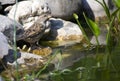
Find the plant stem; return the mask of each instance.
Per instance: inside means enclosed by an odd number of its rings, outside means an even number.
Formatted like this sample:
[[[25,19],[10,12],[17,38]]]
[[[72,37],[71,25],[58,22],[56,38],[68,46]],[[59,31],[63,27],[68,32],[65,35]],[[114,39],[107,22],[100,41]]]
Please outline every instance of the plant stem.
[[[14,14],[14,30],[13,37],[14,47],[13,45],[14,49],[13,47],[14,51],[14,57],[16,61],[17,66],[16,67],[17,75],[17,79],[16,77],[17,81],[19,81],[18,68],[17,55],[17,50],[16,37],[16,24],[15,19],[17,8],[18,4],[18,0],[16,0],[16,6]]]

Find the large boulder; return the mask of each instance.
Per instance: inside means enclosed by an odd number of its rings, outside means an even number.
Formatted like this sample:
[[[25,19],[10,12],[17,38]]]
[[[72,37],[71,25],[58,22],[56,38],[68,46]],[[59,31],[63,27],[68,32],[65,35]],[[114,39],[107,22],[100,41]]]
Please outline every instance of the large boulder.
[[[89,18],[91,16],[96,18],[97,17],[102,17],[106,16],[104,8],[99,4],[101,3],[99,3],[95,0],[81,0],[82,2],[82,9],[86,14],[86,16],[87,14]],[[111,12],[115,9],[114,2],[113,4],[112,0],[104,0],[107,6]],[[98,1],[103,3],[103,0],[98,0]]]
[[[32,0],[28,1],[21,1],[18,6],[17,11],[16,17],[17,15],[18,17],[18,12],[20,16],[21,13],[21,17],[23,15],[25,15],[29,13],[28,17],[29,16],[31,15],[32,16],[31,14],[35,14],[33,13],[38,11],[41,12],[41,10],[46,11],[48,9],[52,10],[51,11],[51,13],[53,17],[57,17],[69,20],[69,19],[73,18],[73,13],[75,13],[79,14],[81,11],[80,12],[81,6],[81,0],[74,0],[76,1],[72,0]],[[12,13],[14,13],[15,8],[15,5],[14,7],[13,5],[14,9],[12,7],[12,11],[11,9],[10,12],[8,16],[10,17],[11,12]],[[44,7],[44,5],[46,5],[47,3],[47,7]],[[42,8],[44,9],[41,9]]]
[[[103,8],[97,1],[93,0],[44,0],[43,3],[47,3],[49,8],[50,8],[52,16],[55,17],[61,18],[67,20],[71,20],[75,19],[73,17],[73,13],[77,13],[78,14],[81,19],[83,17],[81,17],[83,13],[84,11],[88,17],[92,19],[93,19],[97,17],[101,17],[106,16],[105,13],[104,9]],[[112,0],[105,0],[106,3],[108,7],[111,11],[115,8],[114,3],[113,4]],[[36,2],[41,2],[41,0],[37,0]],[[102,2],[102,0],[98,0],[101,2]]]
[[[51,11],[52,16],[54,17],[58,17],[64,19],[69,20],[73,19],[73,13],[77,13],[81,18],[81,14],[84,12],[85,12],[87,16],[93,19],[95,19],[91,17],[94,17],[105,16],[105,13],[103,8],[97,1],[93,0],[74,0],[76,1],[72,0],[29,0],[34,2],[33,3],[35,2],[36,7],[38,4],[42,5],[40,4],[44,5],[42,4],[47,4],[49,8]],[[105,0],[105,1],[107,5],[111,11],[115,8],[114,3],[113,4],[112,0]],[[27,5],[23,7],[26,7],[31,4],[28,4],[30,3],[26,4]],[[102,0],[98,0],[101,2],[102,2]]]
[[[77,13],[77,14],[81,13],[81,0],[45,0],[49,7],[51,11],[51,13],[53,17],[57,17],[68,20],[73,19],[73,13]]]

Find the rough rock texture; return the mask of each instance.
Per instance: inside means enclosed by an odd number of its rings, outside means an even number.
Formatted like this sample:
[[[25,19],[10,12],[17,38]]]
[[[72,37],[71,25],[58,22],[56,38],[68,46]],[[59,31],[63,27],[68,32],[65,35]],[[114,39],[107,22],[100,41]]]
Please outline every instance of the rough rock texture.
[[[22,25],[11,19],[5,16],[1,15],[0,16],[0,32],[3,32],[5,36],[6,35],[10,40],[11,42],[13,39],[14,25],[16,28],[16,32],[17,40],[19,40],[19,37],[23,34],[24,30],[22,26]]]
[[[41,2],[42,0],[35,0],[37,1],[35,2],[39,2],[44,3],[42,4],[47,3],[49,8],[50,8],[52,16],[55,17],[61,18],[67,20],[73,20],[73,13],[77,13],[79,16],[79,17],[83,18],[81,17],[83,12],[85,12],[88,17],[92,19],[94,19],[94,17],[98,17],[105,16],[105,13],[103,8],[99,3],[94,0],[44,0],[43,1],[44,2]],[[107,5],[111,11],[114,10],[115,7],[112,1],[113,0],[105,0],[105,1]],[[98,0],[101,2],[102,2],[102,0]]]
[[[78,25],[71,22],[60,19],[51,18],[50,20],[51,24],[51,29],[49,35],[47,37],[48,40],[53,40],[51,39],[60,40],[71,40],[82,39],[83,35]]]
[[[0,32],[0,59],[4,57],[3,56],[8,54],[9,47],[8,44],[6,37],[3,33]]]

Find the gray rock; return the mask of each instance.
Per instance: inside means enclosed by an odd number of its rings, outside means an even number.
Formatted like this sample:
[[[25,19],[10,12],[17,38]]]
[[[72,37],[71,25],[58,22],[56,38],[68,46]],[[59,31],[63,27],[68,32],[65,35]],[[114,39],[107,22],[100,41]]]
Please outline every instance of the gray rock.
[[[17,63],[20,64],[26,64],[27,66],[26,61],[26,59],[31,60],[29,59],[34,59],[34,63],[36,63],[42,61],[43,61],[43,57],[41,57],[41,56],[30,53],[25,52],[21,52],[21,57],[17,59]],[[12,62],[14,63],[8,63],[8,64],[13,66],[17,65],[16,62]],[[32,66],[32,63],[31,64]]]
[[[24,14],[25,15],[27,13],[32,13],[30,12],[35,13],[33,12],[37,10],[38,11],[42,12],[40,10],[42,9],[40,8],[44,8],[43,12],[44,10],[45,12],[48,11],[49,8],[51,11],[51,13],[53,17],[57,17],[65,19],[69,19],[68,20],[72,18],[73,18],[73,13],[78,13],[78,15],[81,11],[80,12],[81,6],[81,0],[75,0],[77,1],[71,0],[32,0],[28,1],[21,1],[18,6],[18,12],[16,13],[19,13],[19,16]],[[14,12],[14,9],[12,9],[11,11],[10,9],[10,14]],[[44,5],[48,4],[47,5],[49,6],[44,7]],[[22,12],[25,11],[24,13]],[[23,6],[24,5],[26,6]],[[41,6],[42,4],[42,7]]]
[[[20,57],[21,54],[18,52],[16,56],[16,57],[15,59],[14,51],[11,49],[9,48],[11,48],[8,43],[7,38],[1,31],[0,33],[0,74],[4,69],[5,71],[5,67],[7,67],[7,62],[13,63],[16,59]],[[1,80],[0,79],[0,81],[1,81]]]
[[[105,16],[105,13],[103,8],[97,1],[93,0],[44,0],[43,3],[47,3],[49,8],[50,8],[52,16],[55,17],[61,18],[66,20],[70,20],[73,19],[73,13],[77,13],[79,16],[80,18],[81,16],[81,15],[84,11],[88,17],[92,19],[94,19],[95,16],[95,18],[98,17]],[[112,1],[113,0],[105,0],[105,1],[107,5],[111,11],[114,9],[114,5]],[[41,0],[36,0],[36,2],[41,2]],[[98,0],[101,2],[102,2],[102,0]]]
[[[20,52],[16,52],[16,57],[15,55],[15,51],[13,49],[9,49],[8,52],[8,54],[4,56],[2,60],[7,63],[8,62],[12,63],[16,61],[16,59],[21,57],[21,53]]]
[[[14,26],[16,27],[16,35],[18,41],[19,39],[19,37],[23,34],[24,30],[22,26],[22,25],[11,19],[5,16],[1,15],[0,16],[0,32],[3,32],[5,36],[6,35],[10,40],[11,41],[13,41],[13,38]]]
[[[102,17],[106,16],[106,14],[104,8],[95,0],[82,0],[82,8],[85,13],[89,16],[96,17],[94,18],[98,17]],[[111,12],[115,9],[114,2],[113,4],[112,0],[104,0],[105,2]],[[97,0],[103,3],[102,1],[104,1],[102,0]]]
[[[60,19],[51,18],[50,20],[51,24],[51,27],[50,32],[47,37],[48,40],[53,40],[51,39],[60,40],[77,40],[78,39],[82,40],[83,35],[78,25],[71,22]]]
[[[0,59],[2,59],[6,54],[7,56],[9,48],[8,43],[6,37],[3,33],[0,32]]]
[[[106,16],[105,12],[103,8],[97,1],[93,0],[45,0],[45,1],[48,5],[49,9],[50,8],[52,16],[55,17],[61,18],[64,19],[69,20],[73,19],[73,13],[77,13],[79,16],[79,17],[83,16],[81,15],[84,11],[88,17],[92,19],[96,18],[97,17],[101,17]],[[111,1],[113,0],[105,0],[106,3],[110,10],[113,11],[115,7],[113,2]],[[98,0],[101,2],[102,2],[102,0]]]
[[[37,4],[37,5],[40,4],[40,5],[43,4],[48,4],[48,6],[51,11],[52,16],[54,17],[58,17],[64,19],[70,20],[73,19],[73,13],[76,13],[81,16],[81,15],[84,11],[88,16],[88,17],[93,16],[91,17],[105,16],[105,14],[104,10],[100,4],[94,0],[74,0],[76,1],[72,0],[29,0],[35,2],[35,5]],[[107,5],[111,11],[115,8],[114,3],[113,4],[112,0],[105,0],[105,1]],[[23,7],[26,7],[31,4],[28,3],[28,5],[26,4],[27,5]],[[102,0],[98,0],[101,2],[102,2]],[[34,5],[35,9],[37,7],[35,7]]]
[[[59,17],[60,18],[69,20],[73,18],[73,13],[77,13],[77,14],[81,13],[81,0],[45,0],[46,2],[47,4],[48,2],[48,5],[51,11],[52,16],[55,17]]]
[[[14,4],[15,2],[15,0],[0,0],[1,4],[3,5],[10,4]]]

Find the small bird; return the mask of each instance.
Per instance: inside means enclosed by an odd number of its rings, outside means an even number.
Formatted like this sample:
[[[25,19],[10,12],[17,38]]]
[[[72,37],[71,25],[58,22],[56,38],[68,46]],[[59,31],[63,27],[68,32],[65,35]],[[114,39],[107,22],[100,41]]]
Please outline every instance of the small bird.
[[[43,14],[41,15],[40,15],[38,19],[34,22],[34,24],[27,29],[25,31],[21,37],[21,39],[25,41],[30,43],[31,47],[35,45],[39,40],[42,36],[47,28],[49,28],[50,23],[49,25],[48,22],[47,22],[51,16],[47,14]]]

